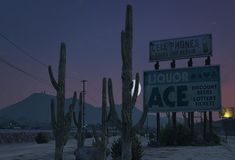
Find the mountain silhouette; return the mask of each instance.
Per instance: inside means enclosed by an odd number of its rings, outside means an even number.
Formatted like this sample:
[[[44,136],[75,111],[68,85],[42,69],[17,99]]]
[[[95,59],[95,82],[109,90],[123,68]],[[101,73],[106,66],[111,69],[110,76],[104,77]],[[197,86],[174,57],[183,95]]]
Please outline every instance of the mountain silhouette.
[[[52,95],[49,95],[45,93],[34,93],[28,97],[17,103],[4,108],[0,110],[0,124],[7,121],[14,121],[21,126],[35,127],[50,128],[50,103],[51,99],[57,100],[56,99],[56,97]],[[87,103],[85,105],[85,123],[89,125],[90,124],[100,124],[101,122],[101,114],[102,112],[101,107],[96,107]],[[142,113],[138,108],[134,107],[133,112],[133,123],[135,124],[139,120]],[[156,119],[154,115],[149,115],[148,118],[148,125],[151,127],[155,127],[156,123]],[[65,100],[65,112],[66,113],[70,103],[71,103],[72,98],[70,98]],[[118,114],[120,118],[121,110],[121,105],[117,105],[116,108]],[[76,114],[78,113],[79,107],[77,102],[75,109]],[[161,121],[162,123],[166,123],[166,118],[162,116]]]

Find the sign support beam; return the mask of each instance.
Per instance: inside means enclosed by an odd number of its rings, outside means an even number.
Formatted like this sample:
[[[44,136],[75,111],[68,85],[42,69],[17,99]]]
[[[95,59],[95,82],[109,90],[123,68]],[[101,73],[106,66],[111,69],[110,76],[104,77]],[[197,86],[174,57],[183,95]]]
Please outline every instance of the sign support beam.
[[[212,129],[213,131],[212,124],[212,111],[209,111],[209,134],[211,139],[212,135]],[[205,61],[205,65],[211,65],[211,60],[209,55]]]
[[[157,135],[156,133],[157,138],[157,142],[159,142],[160,138],[159,139],[160,135],[160,112],[156,112],[156,121],[157,127],[156,125],[157,129]],[[155,70],[159,70],[160,64],[159,66],[159,62],[156,62],[155,66]]]
[[[172,122],[173,128],[175,132],[176,130],[176,112],[172,112]],[[174,69],[176,65],[174,58],[171,63],[171,69]],[[176,135],[174,131],[174,141],[175,141],[176,137]]]
[[[207,112],[203,112],[204,117],[203,115],[204,120],[203,127],[204,125],[203,130],[203,137],[205,141],[206,139],[206,134],[207,126],[206,128],[207,118]]]
[[[194,112],[189,112],[189,118],[188,116],[189,120],[189,126],[191,127],[189,127],[191,131],[192,140],[193,140],[194,134]],[[188,62],[188,67],[192,67],[193,66],[193,62],[191,57]]]

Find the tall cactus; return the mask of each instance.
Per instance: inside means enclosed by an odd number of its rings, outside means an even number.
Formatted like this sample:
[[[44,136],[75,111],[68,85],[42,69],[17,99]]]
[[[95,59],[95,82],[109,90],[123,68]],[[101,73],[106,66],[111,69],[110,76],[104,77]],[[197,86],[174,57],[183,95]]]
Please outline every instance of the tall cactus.
[[[107,82],[106,78],[103,78],[102,87],[102,115],[101,119],[102,123],[102,128],[101,141],[99,138],[96,133],[95,127],[93,127],[93,132],[95,140],[96,146],[102,149],[102,158],[101,156],[100,160],[106,160],[107,146],[108,139],[107,138],[107,110],[106,112],[107,108]]]
[[[54,100],[51,100],[51,121],[53,133],[55,137],[55,160],[63,160],[63,150],[68,138],[69,131],[71,127],[72,115],[76,103],[77,97],[76,92],[74,92],[72,102],[69,107],[69,110],[66,115],[64,114],[65,98],[65,74],[66,68],[65,70],[66,62],[66,50],[65,43],[61,43],[60,53],[59,68],[58,73],[58,83],[55,79],[50,65],[48,68],[50,79],[50,80],[57,93],[57,107],[55,110]]]
[[[73,112],[73,117],[74,123],[77,128],[77,148],[82,147],[84,146],[84,142],[85,138],[84,135],[84,131],[82,131],[82,121],[83,117],[84,113],[83,115],[84,110],[83,112],[82,101],[82,92],[80,92],[79,99],[79,112],[77,117],[78,117],[76,120],[76,114],[77,113]]]
[[[122,109],[121,114],[122,122],[119,118],[116,112],[115,107],[112,88],[112,82],[110,78],[108,81],[108,88],[110,108],[110,113],[109,117],[113,122],[116,126],[118,128],[121,130],[122,152],[121,160],[132,160],[132,153],[131,148],[132,142],[132,138],[131,138],[135,132],[136,131],[142,127],[144,123],[147,116],[148,109],[147,106],[144,106],[144,110],[138,123],[134,126],[132,124],[132,110],[135,105],[137,97],[138,89],[138,85],[135,85],[133,97],[131,94],[132,84],[133,86],[132,79],[132,29],[133,31],[132,24],[132,7],[128,4],[126,11],[126,19],[125,30],[121,32],[121,44],[122,66],[122,76],[121,74],[122,80]],[[136,77],[136,84],[139,84],[139,75],[137,72]]]

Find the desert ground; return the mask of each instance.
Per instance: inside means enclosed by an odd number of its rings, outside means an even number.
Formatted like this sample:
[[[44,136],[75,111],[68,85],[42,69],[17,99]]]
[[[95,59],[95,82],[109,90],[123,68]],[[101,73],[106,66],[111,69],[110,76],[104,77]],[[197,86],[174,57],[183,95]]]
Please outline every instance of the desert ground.
[[[200,147],[193,146],[181,147],[164,147],[152,148],[147,146],[147,138],[140,138],[144,148],[144,153],[143,160],[235,160],[235,137],[228,137],[227,142],[222,141],[222,145],[218,146]],[[50,141],[50,142],[46,144],[26,143],[4,144],[0,144],[0,160],[52,160],[54,153],[54,141]],[[65,147],[64,154],[64,160],[75,160],[73,153],[76,147],[76,140],[70,139]],[[93,139],[87,139],[85,143],[86,146],[91,146]],[[118,137],[109,138],[111,142]],[[109,155],[108,160],[111,160],[111,157]]]

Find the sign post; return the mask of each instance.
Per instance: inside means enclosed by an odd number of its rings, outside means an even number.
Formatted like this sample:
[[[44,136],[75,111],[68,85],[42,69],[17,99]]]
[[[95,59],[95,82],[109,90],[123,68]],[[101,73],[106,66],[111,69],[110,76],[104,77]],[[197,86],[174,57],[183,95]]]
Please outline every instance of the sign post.
[[[209,111],[209,133],[211,139],[212,136],[212,111]],[[209,55],[205,61],[205,65],[207,66],[211,64],[210,56]],[[206,124],[205,123],[205,125],[206,125]],[[205,132],[206,134],[206,131]]]
[[[172,112],[172,121],[173,129],[176,131],[176,112]],[[175,69],[176,64],[174,58],[171,63],[171,69]],[[174,145],[176,142],[175,143],[176,140],[176,132],[175,132],[173,133],[174,137]]]
[[[157,142],[159,142],[160,138],[159,139],[160,135],[160,112],[156,112],[156,121],[157,127],[156,125],[157,129],[157,133],[156,138],[157,136]],[[156,62],[155,66],[155,70],[159,70],[159,62]]]
[[[194,134],[194,112],[189,112],[188,116],[189,115],[188,117],[189,121],[189,127],[191,131],[191,136],[193,140]],[[192,67],[193,66],[193,62],[191,57],[188,62],[188,67]]]

